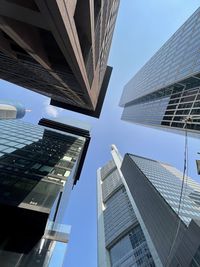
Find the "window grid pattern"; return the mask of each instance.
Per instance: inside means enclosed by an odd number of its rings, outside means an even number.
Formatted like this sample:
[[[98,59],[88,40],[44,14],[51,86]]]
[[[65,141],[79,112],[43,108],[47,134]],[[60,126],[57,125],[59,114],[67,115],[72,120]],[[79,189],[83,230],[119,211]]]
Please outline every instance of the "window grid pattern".
[[[200,7],[172,36],[158,51],[136,74],[129,82],[125,87],[121,99],[121,106],[135,99],[137,99],[143,96],[170,85],[178,81],[182,80],[189,75],[199,73],[200,71],[200,29]]]
[[[1,174],[0,181],[0,202],[4,202],[24,207],[33,206],[36,210],[41,207],[48,210],[53,203],[59,191],[65,184],[81,152],[81,150],[84,144],[84,138],[54,130],[49,129],[45,127],[24,122],[17,120],[9,120],[4,121],[0,121],[0,170]]]
[[[198,86],[190,88],[190,85],[194,86],[196,84],[200,85],[200,78],[197,83],[195,78],[189,78],[185,81],[186,85],[181,87],[174,86],[171,90],[166,90],[165,92],[167,96],[157,93],[147,96],[139,101],[138,100],[139,104],[135,104],[126,106],[123,113],[123,119],[134,122],[149,125],[153,125],[158,126],[162,125],[166,127],[175,128],[179,128],[200,131],[200,87]],[[187,124],[185,120],[190,116],[193,120]],[[157,96],[160,99],[156,99]],[[137,103],[137,101],[134,102]]]
[[[101,40],[102,44],[101,45],[100,57],[99,76],[99,83],[101,87],[103,80],[106,68],[106,66],[108,58],[113,34],[119,6],[120,1],[118,0],[104,0],[103,2],[102,17],[102,21]],[[107,24],[105,29],[105,23],[103,23],[106,18]]]
[[[112,170],[116,168],[116,166],[113,160],[110,160],[106,165],[101,168],[101,180],[103,181],[109,174]]]
[[[175,168],[169,165],[148,159],[136,156],[131,156],[133,160],[139,168],[149,180],[155,188],[177,214],[178,210],[181,188],[181,185],[183,177],[182,173]],[[184,192],[184,199],[181,206],[180,215],[181,218],[186,225],[190,225],[189,224],[192,218],[200,219],[200,208],[194,200],[193,195],[196,191],[196,196],[198,201],[200,201],[200,185],[194,181],[188,176],[187,188]]]
[[[107,200],[104,204],[105,204],[104,217],[105,232],[106,246],[108,246],[112,242],[121,234],[128,228],[137,221],[136,217],[134,213],[131,205],[128,199],[128,197],[126,193],[124,188],[119,190]]]
[[[135,227],[130,231],[111,248],[110,251],[112,266],[115,267],[121,267],[134,266],[141,267],[139,266],[146,267],[154,267],[155,265],[152,258],[145,240],[145,238],[142,231],[140,226],[138,225]]]
[[[122,183],[121,178],[117,169],[115,169],[110,173],[109,174],[103,182],[102,186],[103,200],[104,201],[111,195],[113,191],[115,191],[118,187],[122,185]]]
[[[124,109],[122,118],[128,121],[132,121],[132,122],[145,124],[152,125],[160,125],[166,110],[169,100],[169,98],[162,98],[164,99],[157,100],[153,102],[146,102],[135,105],[128,106]]]
[[[200,130],[200,119],[198,119],[200,116],[200,92],[199,87],[196,87],[189,90],[185,89],[179,92],[172,93],[171,97],[161,124],[166,126],[184,128],[196,130]],[[192,122],[186,124],[185,120],[188,116],[192,117]]]
[[[143,234],[138,222],[132,206],[130,202],[124,186],[123,186],[121,178],[115,164],[113,160],[108,162],[108,164],[101,168],[101,183],[103,199],[103,203],[104,208],[103,213],[104,225],[105,241],[105,245],[110,252],[111,264],[112,267],[139,266],[150,266],[155,267],[154,263]],[[128,229],[132,229],[131,231]]]

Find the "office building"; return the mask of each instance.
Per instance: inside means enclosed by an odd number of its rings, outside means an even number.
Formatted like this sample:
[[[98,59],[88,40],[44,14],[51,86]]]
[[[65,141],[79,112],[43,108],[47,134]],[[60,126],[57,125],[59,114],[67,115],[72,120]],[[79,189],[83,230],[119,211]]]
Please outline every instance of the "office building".
[[[20,103],[13,101],[0,100],[0,120],[3,119],[19,119],[24,117],[26,112],[25,107]]]
[[[56,121],[41,119],[38,126],[18,120],[0,120],[0,210],[1,216],[0,229],[0,266],[4,267],[45,266],[50,261],[56,241],[67,243],[69,231],[64,228],[62,214],[66,207],[70,192],[79,178],[90,139],[89,133],[88,129],[84,129],[63,123],[63,121]]]
[[[200,131],[200,43],[200,7],[172,36],[150,59],[135,75],[126,85],[120,100],[120,104],[123,108],[122,120],[162,129],[166,129],[180,132],[187,128],[190,133],[194,135]]]
[[[184,177],[182,173],[175,168],[167,164],[135,155],[126,154],[123,161],[121,168],[125,182],[126,187],[137,218],[145,235],[148,245],[156,266],[162,267],[167,266],[173,267],[177,266],[186,267],[193,267],[200,266],[200,204],[200,184],[196,182],[189,177]],[[181,189],[183,178],[184,178],[183,190]],[[182,199],[180,200],[182,190]]]
[[[140,224],[130,201],[125,187],[123,178],[120,170],[122,159],[115,146],[113,144],[112,149],[112,155],[113,159],[107,163],[104,167],[100,168],[97,172],[98,218],[98,267],[119,267],[136,266],[151,267],[155,266],[152,256],[149,250],[148,245]]]
[[[119,0],[95,0],[91,1],[73,0],[66,1],[52,0],[48,1],[38,0],[32,0],[12,1],[0,0],[0,57],[1,65],[0,78],[49,97],[52,105],[72,110],[96,117],[99,117],[110,77],[112,68],[107,66],[107,62],[116,19],[119,5]]]

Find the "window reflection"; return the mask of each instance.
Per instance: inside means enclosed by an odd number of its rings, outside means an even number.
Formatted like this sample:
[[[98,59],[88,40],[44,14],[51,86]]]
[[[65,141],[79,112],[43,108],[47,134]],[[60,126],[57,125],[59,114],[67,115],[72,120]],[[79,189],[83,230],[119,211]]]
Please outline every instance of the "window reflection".
[[[84,145],[84,138],[81,139],[76,136],[70,134],[66,134],[58,131],[50,130],[42,126],[35,126],[19,121],[12,121],[6,122],[2,121],[0,124],[0,168],[1,172],[0,183],[0,203],[9,203],[16,206],[22,205],[24,207],[31,209],[32,205],[36,209],[50,209],[58,193],[64,184],[78,158],[80,153],[80,149],[78,149]]]

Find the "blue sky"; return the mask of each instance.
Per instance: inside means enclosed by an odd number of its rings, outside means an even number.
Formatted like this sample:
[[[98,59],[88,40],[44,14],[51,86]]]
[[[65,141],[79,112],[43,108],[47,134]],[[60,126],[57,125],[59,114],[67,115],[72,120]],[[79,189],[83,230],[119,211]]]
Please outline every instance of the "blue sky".
[[[184,139],[183,136],[144,127],[124,122],[120,120],[122,109],[118,107],[119,100],[124,86],[128,81],[162,45],[182,24],[199,6],[199,0],[188,1],[184,0],[170,0],[166,1],[162,0],[122,0],[120,6],[119,12],[109,59],[109,65],[113,66],[113,72],[104,104],[101,116],[99,120],[82,115],[48,106],[48,99],[45,97],[3,81],[0,82],[1,94],[1,99],[14,99],[23,103],[28,109],[32,109],[32,112],[26,115],[25,120],[35,123],[42,117],[50,117],[65,116],[75,118],[88,122],[92,125],[92,139],[81,176],[79,181],[72,192],[65,218],[67,223],[72,225],[71,235],[64,266],[77,267],[97,267],[96,213],[96,172],[97,168],[102,166],[111,158],[110,153],[110,147],[113,142],[123,154],[128,152],[170,163],[182,171],[183,167]],[[200,149],[198,139],[189,138],[189,173],[194,179],[199,181],[200,177],[196,173],[195,159],[199,157],[197,153]],[[55,259],[54,267],[58,267]]]

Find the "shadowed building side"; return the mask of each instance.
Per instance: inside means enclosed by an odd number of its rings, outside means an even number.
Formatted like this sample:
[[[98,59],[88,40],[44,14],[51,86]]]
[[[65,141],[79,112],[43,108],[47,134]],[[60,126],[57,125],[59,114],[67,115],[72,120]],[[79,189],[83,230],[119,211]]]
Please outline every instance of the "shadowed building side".
[[[0,78],[16,84],[51,98],[51,104],[62,108],[69,109],[95,117],[99,117],[104,98],[110,77],[111,71],[107,64],[116,19],[120,0],[88,0],[84,1],[80,0],[75,1],[53,0],[48,1],[38,0],[19,0],[10,1],[2,0],[0,3],[0,55],[1,63]]]
[[[126,154],[123,161],[121,169],[137,213],[137,217],[140,223],[143,227],[144,232],[147,233],[161,263],[157,266],[168,266],[172,267],[177,266],[186,267],[199,266],[200,262],[198,257],[200,242],[200,234],[199,221],[200,215],[199,211],[200,207],[200,184],[187,177],[187,187],[185,184],[182,202],[179,210],[180,197],[183,175],[180,171],[170,165],[149,159],[134,155]]]
[[[0,234],[0,264],[2,267],[31,266],[43,266],[43,263],[50,260],[56,241],[63,242],[68,242],[67,234],[62,226],[63,222],[62,218],[66,209],[70,193],[74,185],[79,178],[81,170],[87,150],[90,139],[88,130],[82,129],[54,121],[42,119],[39,125],[34,125],[18,120],[4,120],[0,121],[0,186],[0,209],[2,218],[0,224],[2,230]]]

